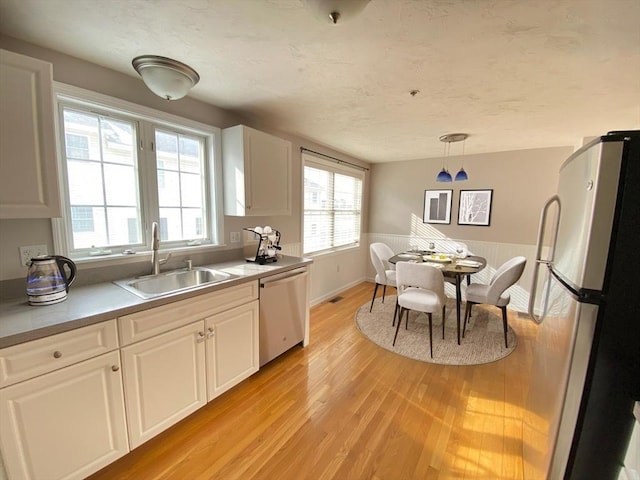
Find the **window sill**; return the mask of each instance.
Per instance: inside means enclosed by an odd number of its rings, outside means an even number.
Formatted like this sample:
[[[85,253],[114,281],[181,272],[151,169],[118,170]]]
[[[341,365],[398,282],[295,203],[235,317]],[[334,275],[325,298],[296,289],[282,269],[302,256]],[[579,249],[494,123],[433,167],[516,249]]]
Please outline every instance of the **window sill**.
[[[72,256],[70,257],[78,266],[89,267],[114,266],[118,265],[135,263],[150,262],[152,251],[146,250],[130,254],[119,253],[115,254],[90,256]],[[227,245],[209,245],[203,245],[183,247],[171,247],[159,250],[159,255],[165,258],[168,254],[187,256],[190,254],[198,254],[216,251],[224,249]]]

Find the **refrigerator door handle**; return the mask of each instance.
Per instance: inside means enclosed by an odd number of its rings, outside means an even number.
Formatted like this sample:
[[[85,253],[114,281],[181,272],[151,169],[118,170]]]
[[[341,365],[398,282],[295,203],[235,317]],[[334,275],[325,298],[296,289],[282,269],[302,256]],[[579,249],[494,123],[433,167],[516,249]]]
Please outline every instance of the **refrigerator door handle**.
[[[537,323],[541,323],[544,315],[536,316],[535,311],[535,306],[539,273],[540,265],[543,264],[550,268],[553,265],[561,210],[561,203],[558,195],[554,195],[546,202],[541,212],[536,247],[536,253],[531,290],[529,298],[528,312],[532,319]],[[556,203],[558,210],[556,217],[553,234],[553,240],[551,246],[550,255],[550,259],[542,259],[543,240],[547,222],[547,217],[550,207]]]

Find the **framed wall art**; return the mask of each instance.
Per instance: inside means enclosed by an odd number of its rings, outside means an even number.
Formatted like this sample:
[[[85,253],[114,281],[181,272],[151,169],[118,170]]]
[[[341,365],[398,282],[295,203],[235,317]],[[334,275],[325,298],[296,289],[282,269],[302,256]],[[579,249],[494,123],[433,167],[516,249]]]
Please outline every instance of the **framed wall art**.
[[[451,224],[452,190],[425,190],[423,217],[423,223],[442,224]]]
[[[465,225],[489,226],[491,217],[492,189],[484,190],[461,190],[460,193],[458,217],[458,225]]]

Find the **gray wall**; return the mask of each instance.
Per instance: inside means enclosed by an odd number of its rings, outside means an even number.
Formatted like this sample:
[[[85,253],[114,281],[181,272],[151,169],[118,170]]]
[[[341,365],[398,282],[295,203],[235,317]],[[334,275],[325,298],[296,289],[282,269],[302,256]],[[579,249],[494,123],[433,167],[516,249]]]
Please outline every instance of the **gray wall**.
[[[445,237],[465,241],[479,241],[518,244],[535,244],[540,211],[546,200],[556,192],[559,165],[573,152],[573,147],[559,147],[464,156],[464,165],[470,179],[464,182],[440,183],[435,181],[435,177],[442,167],[442,159],[434,159],[376,164],[372,165],[369,232],[398,235],[414,235],[430,237]],[[493,196],[490,227],[457,225],[459,194],[460,189],[493,189]],[[423,224],[424,194],[425,189],[453,189],[451,224]],[[460,168],[461,157],[449,157],[449,171],[455,172]]]

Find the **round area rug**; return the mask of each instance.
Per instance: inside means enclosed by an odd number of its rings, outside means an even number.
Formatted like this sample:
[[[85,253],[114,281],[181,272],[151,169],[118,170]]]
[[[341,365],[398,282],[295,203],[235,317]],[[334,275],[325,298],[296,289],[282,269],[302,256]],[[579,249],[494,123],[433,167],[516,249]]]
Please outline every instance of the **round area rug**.
[[[471,318],[466,329],[465,337],[461,339],[461,344],[457,346],[455,299],[448,299],[446,306],[445,340],[442,339],[442,313],[433,313],[433,358],[430,357],[429,344],[428,318],[426,314],[413,311],[409,311],[408,329],[405,329],[406,315],[399,330],[395,346],[391,345],[397,328],[392,325],[396,295],[386,296],[383,304],[380,297],[376,298],[371,314],[369,311],[370,301],[361,306],[356,313],[355,324],[362,334],[378,346],[406,357],[430,363],[453,365],[475,365],[489,363],[504,358],[514,351],[517,344],[517,338],[510,326],[507,333],[509,348],[505,348],[502,320],[501,316],[493,314],[483,308],[473,307]],[[464,317],[464,305],[462,305],[462,317]]]

